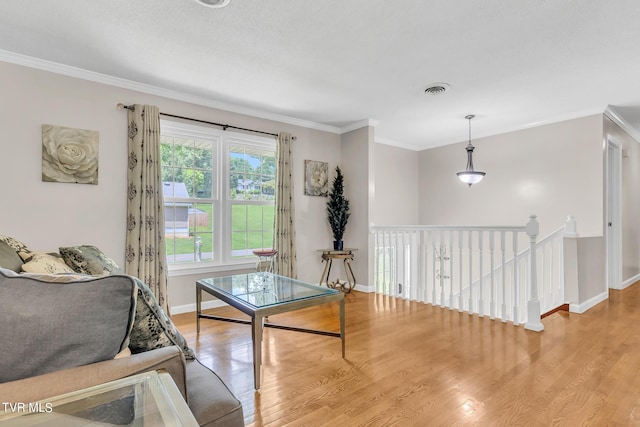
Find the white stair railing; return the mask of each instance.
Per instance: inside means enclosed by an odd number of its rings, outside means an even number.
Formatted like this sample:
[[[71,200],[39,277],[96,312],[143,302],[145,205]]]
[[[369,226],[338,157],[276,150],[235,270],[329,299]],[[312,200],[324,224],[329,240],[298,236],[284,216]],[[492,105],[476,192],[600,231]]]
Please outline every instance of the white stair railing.
[[[563,239],[568,225],[564,225],[542,239],[536,242],[536,257],[538,264],[537,279],[541,312],[545,313],[565,304],[564,291],[564,271],[563,266],[564,262]],[[494,266],[494,257],[491,255],[491,264],[489,272],[470,286],[476,292],[482,292],[481,283],[494,283],[494,277],[512,269],[515,262],[520,269],[524,268],[529,269],[528,260],[531,248],[520,251],[515,258],[511,258]],[[495,307],[491,304],[490,313],[491,319],[495,318]],[[490,243],[490,252],[493,253],[494,243]],[[464,291],[468,292],[465,287]]]
[[[538,224],[535,215],[531,215],[527,224],[522,226],[374,226],[371,230],[373,234],[374,274],[375,291],[382,294],[417,301],[501,320],[518,325],[524,323],[526,329],[540,331],[544,328],[540,320],[540,314],[564,304],[564,280],[562,242],[564,227],[537,242]]]

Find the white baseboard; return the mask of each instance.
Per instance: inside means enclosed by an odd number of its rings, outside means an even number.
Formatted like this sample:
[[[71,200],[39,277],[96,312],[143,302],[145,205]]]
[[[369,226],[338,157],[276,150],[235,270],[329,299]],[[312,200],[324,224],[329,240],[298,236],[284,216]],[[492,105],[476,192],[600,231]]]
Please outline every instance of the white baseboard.
[[[620,289],[624,289],[628,287],[634,283],[640,280],[640,274],[637,274],[637,275],[624,281],[622,284]]]
[[[172,315],[192,312],[196,312],[196,305],[194,302],[193,304],[189,304],[177,306],[170,307],[170,312]],[[202,304],[202,309],[208,309],[221,307],[227,305],[226,303],[220,300],[212,300],[210,301],[204,301]]]
[[[365,293],[373,293],[375,290],[374,286],[370,285],[358,284],[357,283],[354,289],[354,290]]]
[[[356,283],[355,288],[354,286],[353,290],[365,293],[371,293],[375,291],[375,290],[374,286],[367,285],[361,284]],[[324,281],[320,286],[327,287],[328,287]]]
[[[578,304],[570,304],[569,311],[572,313],[582,314],[599,303],[608,299],[608,290],[582,303]]]

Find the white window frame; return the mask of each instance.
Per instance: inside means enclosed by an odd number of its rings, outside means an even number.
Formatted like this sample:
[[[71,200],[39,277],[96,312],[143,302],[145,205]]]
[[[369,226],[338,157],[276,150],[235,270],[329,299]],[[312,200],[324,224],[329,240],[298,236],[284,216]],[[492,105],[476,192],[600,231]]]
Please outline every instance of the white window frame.
[[[175,276],[253,268],[256,262],[253,258],[232,259],[231,252],[231,206],[240,200],[231,200],[229,183],[230,169],[230,145],[242,145],[248,147],[266,149],[276,151],[276,139],[227,131],[202,125],[194,125],[187,123],[161,119],[161,134],[181,137],[189,137],[212,140],[213,146],[213,183],[212,193],[214,221],[213,260],[178,263],[168,263],[168,269],[170,276]],[[244,203],[252,201],[241,201]]]

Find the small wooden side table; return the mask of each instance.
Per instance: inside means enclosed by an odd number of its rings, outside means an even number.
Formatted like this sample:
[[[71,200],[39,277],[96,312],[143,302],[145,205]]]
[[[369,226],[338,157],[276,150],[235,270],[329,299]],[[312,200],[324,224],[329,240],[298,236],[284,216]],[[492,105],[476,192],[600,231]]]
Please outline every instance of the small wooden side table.
[[[327,283],[327,287],[340,290],[343,292],[348,293],[356,286],[356,280],[353,272],[350,263],[354,258],[353,252],[357,250],[352,248],[344,248],[343,250],[325,249],[317,250],[322,253],[322,261],[326,263],[319,283],[321,287],[323,282]],[[347,281],[343,282],[338,278],[331,283],[329,280],[333,259],[342,259]]]

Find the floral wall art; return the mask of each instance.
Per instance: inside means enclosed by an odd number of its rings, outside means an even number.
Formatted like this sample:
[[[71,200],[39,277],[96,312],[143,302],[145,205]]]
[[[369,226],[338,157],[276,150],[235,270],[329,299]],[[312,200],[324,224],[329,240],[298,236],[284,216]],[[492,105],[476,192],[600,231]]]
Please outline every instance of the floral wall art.
[[[95,131],[43,124],[42,129],[42,180],[46,182],[78,183],[83,184],[98,184],[98,153],[99,133]]]
[[[319,161],[305,160],[305,187],[304,194],[311,196],[328,196],[328,163]]]

